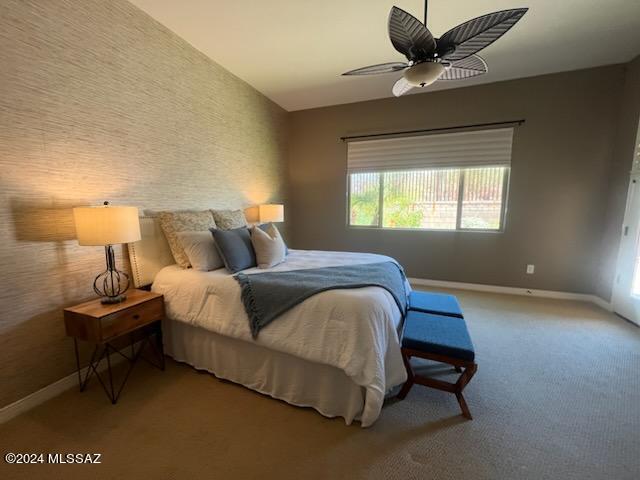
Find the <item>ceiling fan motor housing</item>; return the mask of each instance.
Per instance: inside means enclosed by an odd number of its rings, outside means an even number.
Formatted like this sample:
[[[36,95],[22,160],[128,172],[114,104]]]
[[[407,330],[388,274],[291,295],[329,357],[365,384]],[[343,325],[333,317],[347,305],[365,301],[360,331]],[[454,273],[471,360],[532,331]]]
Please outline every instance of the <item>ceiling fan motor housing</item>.
[[[409,84],[415,87],[423,87],[433,83],[445,72],[445,67],[440,62],[430,61],[426,61],[417,64],[405,70],[404,75],[405,78]]]

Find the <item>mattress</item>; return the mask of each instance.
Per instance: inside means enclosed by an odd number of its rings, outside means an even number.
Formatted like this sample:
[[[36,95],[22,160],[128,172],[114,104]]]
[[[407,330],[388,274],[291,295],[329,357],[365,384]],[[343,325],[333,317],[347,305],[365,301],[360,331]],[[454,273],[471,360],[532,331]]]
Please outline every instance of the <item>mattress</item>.
[[[187,324],[216,334],[245,342],[309,362],[336,368],[365,392],[360,420],[363,427],[373,424],[380,414],[385,393],[406,380],[406,372],[401,358],[398,331],[402,316],[392,295],[383,288],[372,287],[344,290],[329,290],[313,296],[285,313],[262,330],[257,340],[252,338],[248,319],[240,297],[241,293],[239,283],[224,269],[208,272],[201,272],[172,265],[163,268],[156,276],[151,290],[164,295],[167,315],[170,320]],[[394,260],[383,255],[337,252],[291,250],[285,262],[270,269],[247,269],[244,273],[251,274],[269,271],[285,271],[328,266],[351,265]]]

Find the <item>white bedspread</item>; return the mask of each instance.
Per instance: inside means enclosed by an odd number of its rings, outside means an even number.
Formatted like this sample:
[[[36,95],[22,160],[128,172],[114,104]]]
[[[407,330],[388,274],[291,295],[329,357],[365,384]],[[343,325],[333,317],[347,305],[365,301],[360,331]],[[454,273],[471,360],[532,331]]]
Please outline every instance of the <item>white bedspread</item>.
[[[331,290],[315,295],[283,314],[262,330],[257,340],[252,339],[248,319],[241,300],[241,290],[237,281],[224,268],[207,273],[172,265],[160,270],[151,289],[164,295],[167,314],[170,319],[185,322],[224,335],[252,342],[314,362],[330,365],[343,370],[356,384],[366,388],[365,405],[361,417],[361,426],[369,426],[379,417],[386,391],[406,381],[406,373],[401,357],[397,328],[401,319],[401,314],[391,294],[383,288],[376,287]],[[379,262],[393,260],[382,255],[338,252],[291,250],[285,262],[270,269],[248,269],[243,272],[249,274]]]

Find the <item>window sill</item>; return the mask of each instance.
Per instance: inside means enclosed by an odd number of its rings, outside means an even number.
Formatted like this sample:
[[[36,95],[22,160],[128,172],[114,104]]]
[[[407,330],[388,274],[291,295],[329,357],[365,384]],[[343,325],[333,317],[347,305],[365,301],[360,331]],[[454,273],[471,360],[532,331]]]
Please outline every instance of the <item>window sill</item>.
[[[446,233],[475,233],[496,234],[500,234],[504,233],[504,229],[495,230],[491,229],[484,230],[480,229],[438,229],[416,228],[396,228],[384,227],[362,226],[347,225],[347,229],[358,230],[365,230],[386,231],[384,232],[392,231],[413,232]]]

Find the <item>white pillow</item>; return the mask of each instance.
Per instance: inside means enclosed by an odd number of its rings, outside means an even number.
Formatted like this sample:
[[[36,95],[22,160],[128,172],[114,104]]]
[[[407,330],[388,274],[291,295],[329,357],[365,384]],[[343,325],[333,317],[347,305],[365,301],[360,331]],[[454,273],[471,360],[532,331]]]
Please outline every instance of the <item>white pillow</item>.
[[[192,267],[196,270],[203,271],[209,271],[224,267],[224,263],[217,250],[213,236],[211,232],[207,230],[205,231],[193,231],[177,232],[176,234]]]
[[[251,240],[256,256],[256,260],[258,268],[270,268],[284,261],[286,253],[286,246],[277,228],[271,223],[265,231],[255,225],[251,230]]]
[[[190,264],[189,260],[177,236],[177,232],[198,231],[208,232],[210,228],[215,228],[216,226],[213,216],[209,209],[204,211],[192,211],[160,212],[158,218],[161,227],[169,244],[172,253],[177,264],[184,268],[188,268]]]

